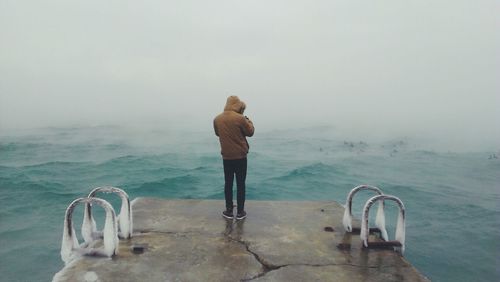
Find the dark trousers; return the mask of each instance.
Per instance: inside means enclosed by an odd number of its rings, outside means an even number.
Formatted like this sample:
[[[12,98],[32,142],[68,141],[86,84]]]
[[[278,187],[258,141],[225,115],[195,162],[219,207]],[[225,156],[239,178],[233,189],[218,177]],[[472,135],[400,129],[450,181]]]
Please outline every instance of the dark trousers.
[[[232,160],[223,160],[225,183],[224,189],[225,193],[226,209],[231,211],[233,208],[233,183],[234,177],[236,174],[237,196],[237,213],[244,211],[245,195],[245,183],[247,171],[247,157],[242,159]]]

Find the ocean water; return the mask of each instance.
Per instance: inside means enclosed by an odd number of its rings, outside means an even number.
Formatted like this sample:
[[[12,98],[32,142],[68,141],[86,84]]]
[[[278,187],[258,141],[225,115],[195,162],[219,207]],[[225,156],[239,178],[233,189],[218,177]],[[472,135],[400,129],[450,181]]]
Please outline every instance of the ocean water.
[[[493,154],[500,155],[498,151],[463,152],[432,149],[408,138],[388,138],[375,141],[349,138],[336,132],[334,128],[304,128],[306,129],[259,132],[249,140],[251,147],[247,185],[247,200],[332,200],[344,203],[349,190],[360,184],[371,184],[379,187],[387,194],[393,194],[402,199],[407,209],[406,248],[405,257],[432,281],[500,281],[500,159],[488,158]],[[223,176],[218,142],[211,131],[149,130],[132,130],[119,127],[88,127],[84,128],[51,128],[3,133],[0,138],[0,281],[50,281],[53,275],[64,266],[59,255],[65,209],[73,199],[87,195],[94,186],[111,185],[123,188],[133,198],[143,196],[182,199],[192,198],[209,199],[223,199]],[[397,209],[389,204],[387,214],[389,238],[393,238]],[[354,202],[354,214],[359,218],[363,202],[372,195],[360,193]],[[249,217],[253,213],[248,206]]]

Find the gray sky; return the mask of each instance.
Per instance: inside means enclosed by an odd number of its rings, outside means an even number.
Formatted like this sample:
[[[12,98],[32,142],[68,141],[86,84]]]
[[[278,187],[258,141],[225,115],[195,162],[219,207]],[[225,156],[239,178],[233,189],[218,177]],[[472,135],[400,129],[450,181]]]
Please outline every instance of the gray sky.
[[[327,125],[369,131],[425,134],[433,132],[452,137],[465,137],[471,140],[485,139],[500,143],[500,37],[499,0],[474,0],[359,1],[355,0],[303,1],[134,1],[0,0],[0,129],[52,126],[118,124],[154,122],[186,122],[195,127],[211,126],[212,118],[223,108],[227,95],[236,94],[247,103],[247,113],[258,128],[271,129],[296,126]]]

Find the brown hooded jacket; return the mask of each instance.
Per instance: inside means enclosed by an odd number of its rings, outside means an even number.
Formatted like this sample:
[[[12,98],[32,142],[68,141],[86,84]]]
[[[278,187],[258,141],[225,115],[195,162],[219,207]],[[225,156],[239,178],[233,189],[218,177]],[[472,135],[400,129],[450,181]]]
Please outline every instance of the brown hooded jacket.
[[[252,122],[248,118],[243,115],[246,105],[236,96],[229,96],[223,112],[214,119],[214,127],[215,133],[219,138],[221,148],[221,152],[223,159],[228,160],[241,159],[246,157],[249,150],[249,146],[246,137],[251,137],[254,133],[254,127]]]

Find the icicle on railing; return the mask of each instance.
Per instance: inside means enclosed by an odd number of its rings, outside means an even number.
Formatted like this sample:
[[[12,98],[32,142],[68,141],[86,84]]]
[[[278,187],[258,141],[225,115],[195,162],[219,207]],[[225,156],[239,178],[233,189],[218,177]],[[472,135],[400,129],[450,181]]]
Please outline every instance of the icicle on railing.
[[[66,210],[65,215],[62,241],[61,248],[61,258],[66,264],[74,258],[75,254],[84,255],[88,255],[105,256],[110,257],[118,253],[118,246],[119,242],[115,211],[111,205],[107,201],[97,198],[78,198],[71,203]],[[87,243],[80,245],[76,236],[73,224],[72,217],[74,209],[79,203],[92,204],[96,204],[104,208],[106,214],[103,232],[104,240],[104,244],[103,248],[96,249],[91,247],[91,245]]]
[[[120,213],[118,216],[118,225],[119,229],[118,236],[121,238],[128,239],[132,237],[133,227],[132,215],[132,211],[129,198],[127,193],[121,189],[116,187],[106,186],[94,188],[89,194],[88,197],[91,198],[95,196],[98,192],[107,193],[116,193],[121,199],[121,206]],[[85,207],[83,224],[82,225],[82,236],[87,243],[102,237],[102,233],[97,230],[96,226],[95,221],[92,216],[91,208],[91,204],[86,204]]]
[[[360,237],[365,247],[369,247],[368,236],[368,228],[369,211],[371,207],[375,202],[389,200],[394,201],[399,205],[399,210],[396,228],[395,237],[396,242],[393,242],[395,246],[400,245],[401,250],[401,254],[403,254],[405,249],[405,208],[403,202],[398,198],[394,196],[390,195],[379,195],[371,198],[365,203],[363,210],[361,226]]]
[[[344,229],[348,232],[352,232],[352,202],[354,195],[358,192],[362,190],[369,190],[373,191],[379,195],[383,195],[382,191],[378,188],[374,186],[368,185],[359,185],[351,190],[348,195],[346,200],[345,209],[343,217],[343,223]],[[381,236],[384,240],[388,240],[387,232],[385,226],[384,203],[382,200],[379,205],[376,217],[375,223],[377,227],[381,232]]]

